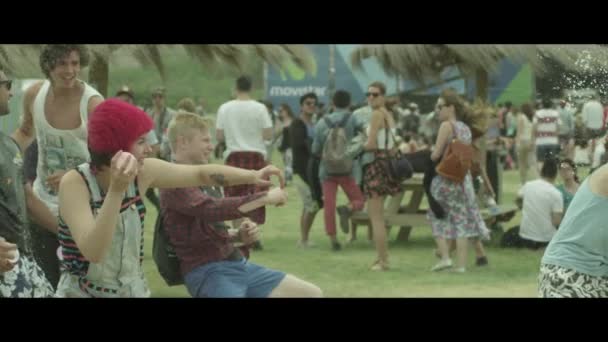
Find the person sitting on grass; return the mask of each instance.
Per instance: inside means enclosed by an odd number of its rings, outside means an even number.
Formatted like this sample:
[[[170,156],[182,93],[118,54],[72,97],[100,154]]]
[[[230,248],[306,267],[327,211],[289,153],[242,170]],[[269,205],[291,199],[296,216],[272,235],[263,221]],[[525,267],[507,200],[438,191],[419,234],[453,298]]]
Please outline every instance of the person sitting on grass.
[[[564,205],[561,192],[554,186],[558,171],[558,161],[553,158],[545,161],[541,170],[541,178],[536,180],[527,182],[518,192],[519,205],[522,210],[522,216],[521,225],[506,232],[502,239],[501,244],[502,247],[523,247],[536,250],[547,246],[556,232],[562,218],[562,214],[564,210]]]

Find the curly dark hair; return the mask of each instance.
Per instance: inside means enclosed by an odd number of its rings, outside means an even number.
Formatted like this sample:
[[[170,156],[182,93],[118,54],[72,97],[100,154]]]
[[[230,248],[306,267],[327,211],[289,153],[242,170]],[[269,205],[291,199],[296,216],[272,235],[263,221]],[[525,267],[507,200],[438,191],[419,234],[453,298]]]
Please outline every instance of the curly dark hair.
[[[50,78],[50,71],[55,68],[59,60],[68,56],[72,51],[76,51],[80,57],[80,64],[83,68],[88,66],[90,59],[90,54],[86,45],[66,44],[51,44],[43,46],[40,56],[40,66],[42,71],[47,78]]]

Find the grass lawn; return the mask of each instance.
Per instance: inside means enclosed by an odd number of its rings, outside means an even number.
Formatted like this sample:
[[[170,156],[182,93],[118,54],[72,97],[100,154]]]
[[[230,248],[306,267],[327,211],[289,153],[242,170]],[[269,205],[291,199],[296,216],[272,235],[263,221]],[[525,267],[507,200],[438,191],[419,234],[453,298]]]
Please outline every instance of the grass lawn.
[[[267,211],[267,223],[264,227],[262,237],[264,251],[252,252],[251,261],[266,266],[282,270],[319,285],[327,297],[536,297],[536,282],[542,251],[504,249],[493,246],[487,246],[489,266],[479,268],[474,265],[474,252],[470,248],[468,272],[464,274],[436,273],[428,271],[437,261],[434,255],[435,244],[428,227],[415,227],[408,242],[393,242],[396,235],[396,229],[391,230],[390,257],[392,269],[387,272],[372,272],[367,270],[375,258],[374,248],[367,242],[366,227],[360,227],[357,242],[339,252],[332,252],[324,231],[322,211],[318,215],[312,228],[311,239],[318,246],[306,250],[295,248],[299,235],[299,218],[301,207],[295,188],[289,185],[288,190],[290,195],[288,205],[280,208],[269,207]],[[151,256],[153,226],[156,214],[153,206],[147,204],[145,257],[144,266],[154,297],[189,297],[184,286],[168,287],[159,275]],[[503,193],[504,203],[512,203],[519,186],[519,178],[516,171],[508,171],[503,174],[504,188]],[[519,213],[505,228],[518,224],[521,218]],[[339,191],[338,203],[345,203],[346,197]],[[273,159],[277,165],[281,165],[276,151]],[[347,238],[338,229],[342,242]]]

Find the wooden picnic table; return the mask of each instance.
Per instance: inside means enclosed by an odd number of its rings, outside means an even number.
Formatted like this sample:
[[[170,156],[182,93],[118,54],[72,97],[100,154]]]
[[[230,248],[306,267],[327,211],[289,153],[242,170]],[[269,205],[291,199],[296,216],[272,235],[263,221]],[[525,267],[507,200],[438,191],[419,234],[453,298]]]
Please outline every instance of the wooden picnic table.
[[[385,220],[387,228],[398,225],[400,229],[396,240],[404,241],[408,241],[412,227],[426,226],[430,226],[430,223],[426,216],[427,209],[421,208],[422,201],[426,195],[423,186],[423,174],[414,174],[414,176],[404,182],[404,191],[388,198],[385,208]],[[518,209],[514,203],[513,205],[500,205],[492,210],[488,209],[481,209],[481,215],[488,226],[495,219],[500,222],[506,222],[512,219]],[[351,223],[353,228],[360,224],[371,225],[370,220],[366,210],[352,214]],[[407,191],[412,193],[408,203],[402,203]]]

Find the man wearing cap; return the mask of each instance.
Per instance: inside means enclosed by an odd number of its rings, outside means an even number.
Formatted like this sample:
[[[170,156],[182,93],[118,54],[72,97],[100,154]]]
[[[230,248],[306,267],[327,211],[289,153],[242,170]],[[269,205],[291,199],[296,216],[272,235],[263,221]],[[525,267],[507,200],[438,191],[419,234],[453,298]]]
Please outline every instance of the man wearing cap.
[[[174,111],[167,107],[166,102],[166,89],[162,87],[155,88],[152,93],[153,106],[147,112],[153,120],[156,128],[154,130],[160,143],[160,148],[158,151],[158,156],[162,159],[169,161],[171,160],[170,152],[170,148],[166,132],[169,124],[174,115]]]
[[[167,131],[169,123],[176,113],[166,106],[166,89],[163,87],[157,87],[152,92],[153,106],[145,112],[153,119],[155,127],[153,131],[151,131],[155,136],[156,142],[152,148],[152,155],[167,161],[171,161],[171,153],[167,135]],[[160,207],[160,201],[155,189],[149,188],[145,194],[148,199],[158,210]],[[150,140],[150,136],[148,134],[148,140]]]
[[[31,187],[24,181],[23,162],[20,149],[13,139],[0,131],[0,196],[0,297],[49,297],[53,295],[53,289],[42,270],[34,258],[32,240],[28,217],[33,221],[43,226],[49,230],[57,230],[57,221],[47,207],[33,193]],[[0,117],[9,114],[8,100],[12,97],[11,88],[12,83],[0,69]]]

